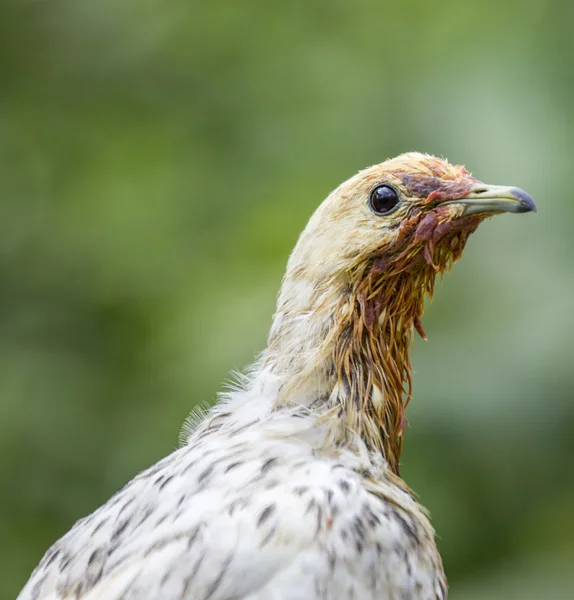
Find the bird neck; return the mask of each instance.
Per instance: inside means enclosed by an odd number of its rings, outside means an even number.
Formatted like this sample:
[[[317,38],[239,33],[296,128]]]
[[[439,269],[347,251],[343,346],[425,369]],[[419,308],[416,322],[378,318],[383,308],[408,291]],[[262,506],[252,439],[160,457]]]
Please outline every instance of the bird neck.
[[[382,277],[375,261],[368,273],[362,273],[356,285],[330,279],[321,285],[313,284],[301,274],[298,278],[286,278],[279,296],[277,311],[271,331],[268,347],[262,358],[263,368],[279,379],[275,407],[303,405],[321,415],[331,408],[338,424],[335,442],[339,444],[357,434],[371,450],[381,452],[392,470],[398,472],[404,430],[407,423],[404,412],[411,395],[411,367],[409,351],[414,326],[424,338],[420,320],[423,311],[425,291],[433,291],[418,277],[409,277],[399,274],[393,277]]]

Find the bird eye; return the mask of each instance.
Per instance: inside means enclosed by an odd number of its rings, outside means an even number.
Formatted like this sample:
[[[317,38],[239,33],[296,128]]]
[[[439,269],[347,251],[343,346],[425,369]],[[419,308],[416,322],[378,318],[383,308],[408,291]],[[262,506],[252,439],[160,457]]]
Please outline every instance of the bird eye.
[[[371,209],[377,214],[380,215],[387,213],[393,209],[399,202],[399,197],[395,189],[388,185],[379,185],[371,192],[369,201]]]

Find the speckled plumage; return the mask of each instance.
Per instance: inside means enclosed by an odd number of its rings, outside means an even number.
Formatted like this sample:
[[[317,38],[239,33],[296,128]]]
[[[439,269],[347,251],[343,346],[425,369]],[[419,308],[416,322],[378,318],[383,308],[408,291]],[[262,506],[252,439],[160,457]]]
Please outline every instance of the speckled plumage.
[[[405,424],[404,405],[410,397],[408,347],[414,327],[420,332],[424,293],[432,293],[433,276],[459,257],[467,237],[489,211],[464,216],[464,201],[479,182],[462,169],[433,157],[411,153],[363,171],[333,192],[314,215],[289,260],[267,349],[240,384],[188,430],[182,447],[132,480],[103,506],[79,522],[48,551],[19,596],[20,600],[60,599],[105,600],[125,599],[200,600],[440,600],[446,598],[446,582],[430,522],[398,474],[398,463]],[[374,215],[367,205],[370,191],[381,182],[395,186],[402,198],[399,208],[387,216]]]

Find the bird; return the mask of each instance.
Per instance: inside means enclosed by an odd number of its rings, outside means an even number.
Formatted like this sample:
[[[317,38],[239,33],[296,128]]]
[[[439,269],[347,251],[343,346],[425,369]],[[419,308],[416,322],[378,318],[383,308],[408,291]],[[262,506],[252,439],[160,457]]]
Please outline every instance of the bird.
[[[462,167],[428,154],[408,152],[360,171],[329,194],[309,220],[289,258],[266,348],[211,409],[191,412],[180,448],[139,474],[96,511],[80,520],[48,550],[20,593],[19,600],[304,600],[446,600],[448,587],[428,513],[400,475],[400,460],[407,421],[404,411],[412,396],[410,350],[415,333],[427,340],[421,320],[426,297],[432,296],[435,282],[461,255],[468,239],[482,221],[496,214],[537,211],[531,196],[519,188],[483,184]]]

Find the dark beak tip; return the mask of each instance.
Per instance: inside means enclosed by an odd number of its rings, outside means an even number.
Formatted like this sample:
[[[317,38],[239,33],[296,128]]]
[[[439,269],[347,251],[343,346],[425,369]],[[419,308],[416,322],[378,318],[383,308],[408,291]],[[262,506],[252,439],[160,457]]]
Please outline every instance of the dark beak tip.
[[[517,212],[521,213],[530,212],[537,212],[536,206],[532,198],[528,193],[523,190],[519,188],[513,188],[512,191],[513,196],[520,202]]]

